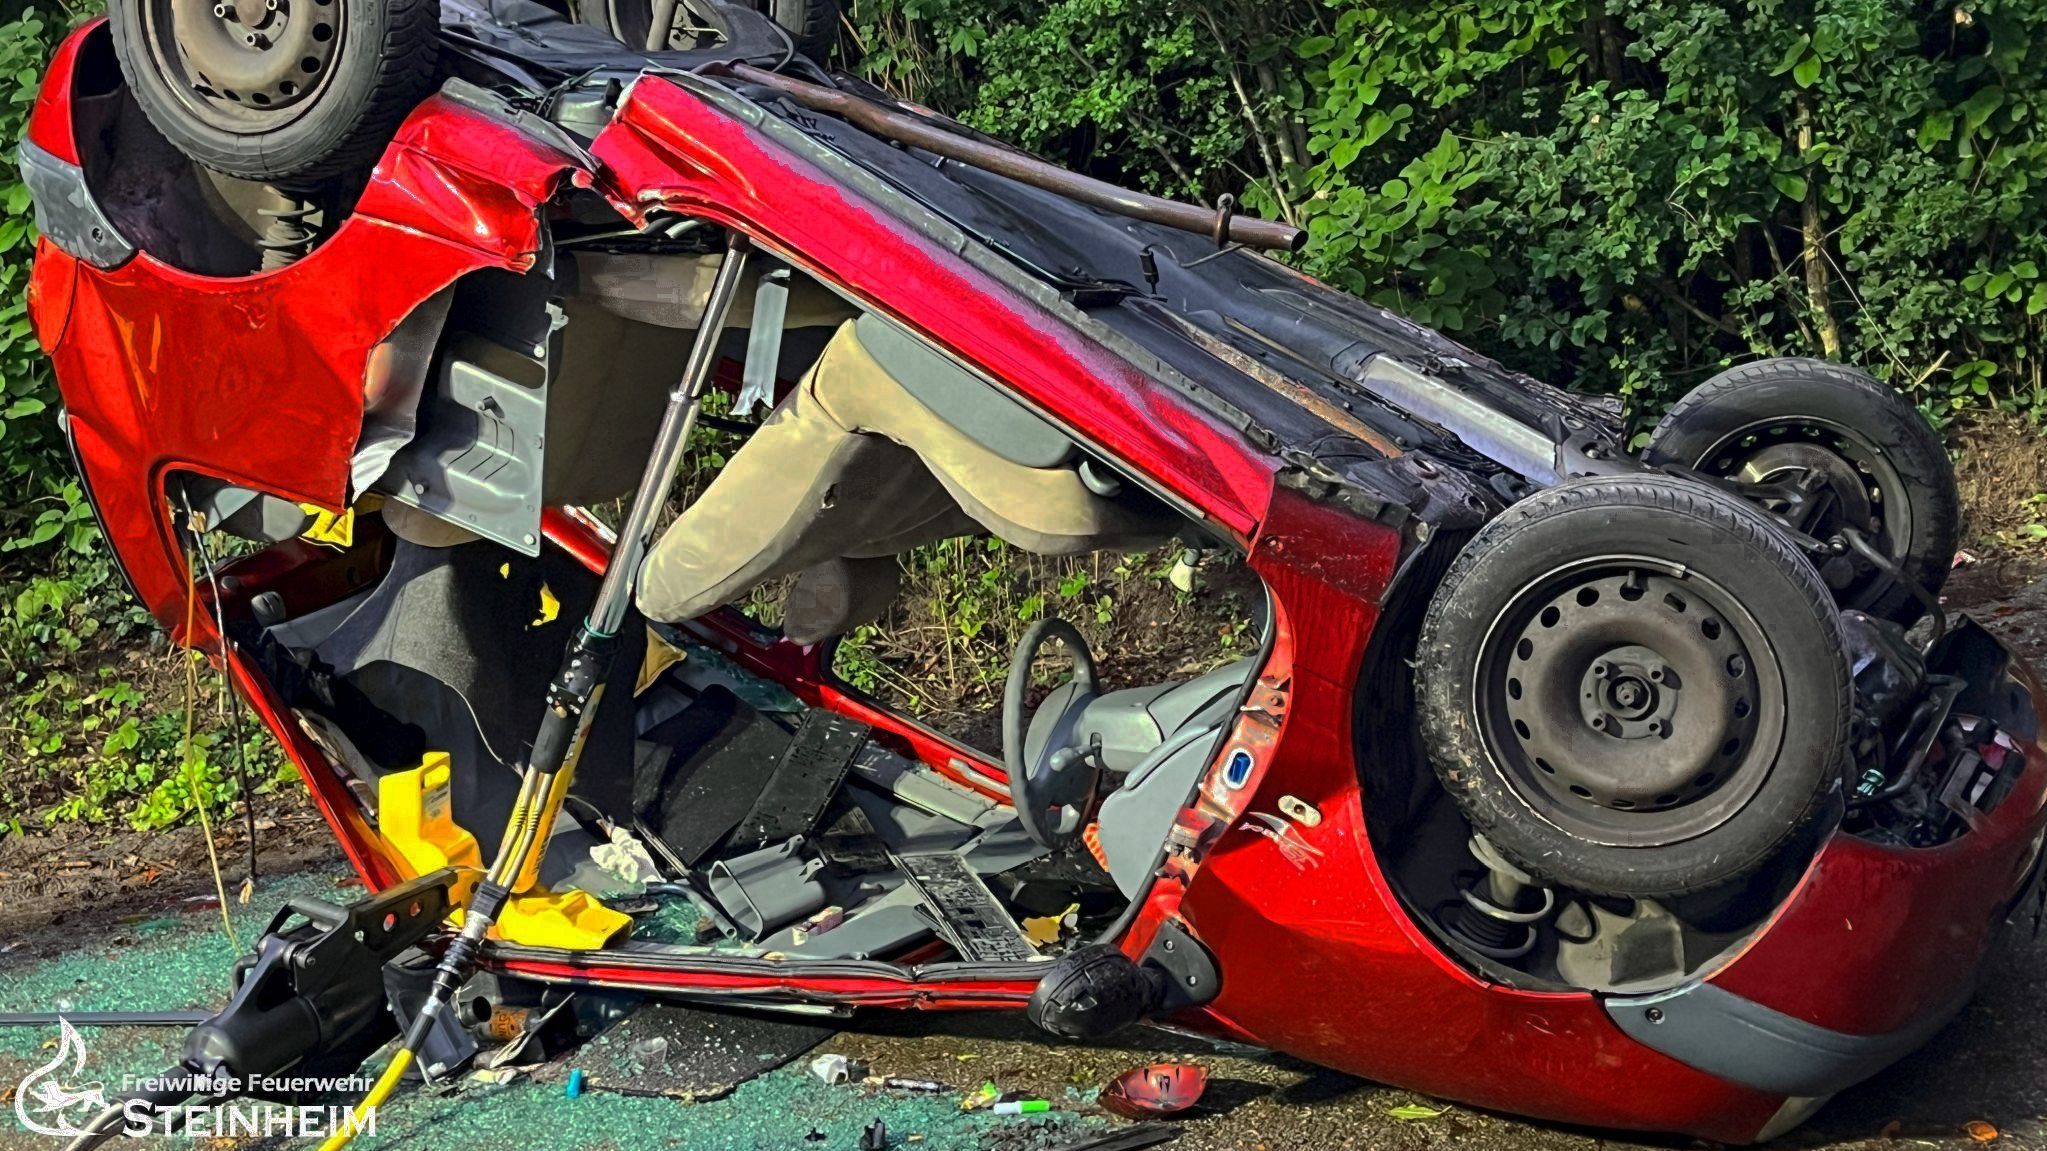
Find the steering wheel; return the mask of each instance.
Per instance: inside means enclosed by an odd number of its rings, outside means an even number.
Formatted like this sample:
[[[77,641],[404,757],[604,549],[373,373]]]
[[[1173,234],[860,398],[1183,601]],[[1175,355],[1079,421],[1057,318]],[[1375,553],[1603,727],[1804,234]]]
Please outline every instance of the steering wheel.
[[[1076,840],[1094,808],[1101,775],[1095,741],[1079,732],[1079,722],[1088,704],[1097,698],[1097,668],[1086,641],[1069,622],[1049,616],[1027,628],[1015,651],[1005,688],[1002,727],[1004,764],[1019,825],[1032,841],[1056,851]],[[1073,664],[1073,677],[1046,696],[1026,726],[1026,695],[1030,685],[1032,664],[1040,648],[1051,638],[1064,643]]]

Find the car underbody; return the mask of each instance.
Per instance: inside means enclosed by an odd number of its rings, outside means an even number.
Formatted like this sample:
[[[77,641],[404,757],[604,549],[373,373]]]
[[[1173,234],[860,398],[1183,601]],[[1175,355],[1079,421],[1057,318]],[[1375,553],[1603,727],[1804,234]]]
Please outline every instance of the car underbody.
[[[2000,924],[2039,882],[2047,777],[2034,675],[1984,630],[1939,608],[1941,491],[1904,450],[1845,421],[1776,411],[1678,455],[1720,399],[1704,396],[1639,456],[1617,407],[1547,384],[1243,248],[1284,230],[1216,208],[1204,232],[1060,184],[945,120],[755,45],[641,54],[520,0],[448,0],[441,10],[444,81],[356,182],[287,190],[223,177],[182,156],[139,109],[100,24],[76,33],[51,67],[22,154],[44,227],[31,312],[66,396],[66,427],[103,526],[136,593],[181,640],[217,657],[296,763],[351,861],[373,890],[452,872],[453,904],[474,910],[518,835],[537,834],[476,957],[499,975],[749,1007],[1023,1009],[1054,1035],[1088,1037],[1140,1018],[1272,1047],[1358,1075],[1548,1119],[1748,1141],[1773,1134],[1928,1038],[1961,1007]],[[1112,686],[1072,627],[1043,620],[1014,655],[1001,755],[970,747],[855,689],[833,671],[833,642],[887,607],[903,552],[965,535],[1053,556],[1153,548],[1248,567],[1264,588],[1252,654],[1166,682]],[[692,420],[746,439],[671,507],[623,497],[665,492]],[[1880,385],[1803,361],[1718,395]],[[527,819],[532,772],[558,722],[574,733],[543,822]],[[778,580],[786,589],[775,628],[729,606]],[[1057,640],[1073,673],[1046,677],[1035,656]],[[691,383],[731,397],[703,418]]]

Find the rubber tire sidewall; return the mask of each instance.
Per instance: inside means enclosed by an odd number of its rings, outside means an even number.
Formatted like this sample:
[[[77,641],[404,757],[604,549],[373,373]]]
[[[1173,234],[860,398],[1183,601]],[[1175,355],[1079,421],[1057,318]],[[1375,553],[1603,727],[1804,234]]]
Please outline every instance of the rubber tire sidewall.
[[[836,41],[842,6],[840,0],[767,0],[765,13],[790,35],[797,51],[818,64],[827,63]]]
[[[116,0],[108,6],[114,46],[130,90],[152,125],[180,151],[206,167],[245,180],[303,186],[363,169],[373,164],[404,117],[431,91],[436,75],[438,9],[436,0],[375,0],[350,6],[349,25],[325,86],[311,98],[317,105],[280,129],[252,134],[230,133],[192,118],[171,88],[172,80],[157,69],[147,41],[140,0]]]
[[[1428,607],[1417,655],[1418,717],[1426,749],[1440,779],[1470,821],[1503,855],[1542,881],[1595,895],[1640,898],[1677,896],[1742,879],[1764,866],[1825,811],[1843,784],[1852,693],[1839,617],[1820,575],[1759,510],[1702,484],[1666,475],[1581,479],[1539,493],[1511,507],[1475,535],[1446,573]],[[1652,847],[1616,847],[1578,838],[1542,818],[1520,797],[1486,749],[1473,703],[1480,652],[1495,618],[1524,587],[1566,563],[1599,555],[1632,555],[1682,564],[1741,600],[1776,651],[1784,683],[1785,724],[1777,761],[1758,792],[1724,823],[1691,839]]]
[[[1953,468],[1938,434],[1902,395],[1861,371],[1820,360],[1788,357],[1765,360],[1720,372],[1698,387],[1670,411],[1651,434],[1642,458],[1653,465],[1703,466],[1707,453],[1741,428],[1772,418],[1813,417],[1859,431],[1895,468],[1911,506],[1912,532],[1897,558],[1901,572],[1936,597],[1949,574],[1960,535],[1959,498]],[[1917,597],[1886,579],[1868,589],[1870,593],[1841,605],[1908,626],[1924,612]]]

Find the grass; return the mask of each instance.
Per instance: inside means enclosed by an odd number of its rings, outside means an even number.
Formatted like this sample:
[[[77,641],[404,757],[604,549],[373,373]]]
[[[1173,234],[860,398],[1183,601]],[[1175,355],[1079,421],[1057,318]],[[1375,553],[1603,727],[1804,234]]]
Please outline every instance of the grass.
[[[1051,614],[1072,622],[1087,640],[1110,687],[1188,678],[1251,652],[1255,645],[1254,617],[1261,593],[1256,578],[1238,563],[1211,556],[1203,568],[1205,585],[1190,594],[1171,586],[1168,576],[1181,550],[1177,545],[1121,556],[1104,553],[1075,557],[1039,557],[993,539],[955,539],[915,550],[903,557],[904,589],[884,620],[857,629],[837,646],[833,670],[850,685],[971,744],[986,747],[1016,644],[1030,623]],[[1045,667],[1063,679],[1066,661],[1055,652],[1038,671],[1038,683],[1049,682]],[[748,604],[757,617],[773,623],[773,607]]]
[[[0,600],[0,827],[17,836],[43,824],[76,823],[158,830],[190,820],[201,805],[225,817],[241,802],[244,772],[253,792],[273,792],[297,779],[295,772],[261,726],[245,716],[212,667],[200,666],[189,755],[185,743],[186,661],[200,656],[168,648],[155,624],[104,566],[95,538],[80,556],[49,564],[70,574],[19,577]]]

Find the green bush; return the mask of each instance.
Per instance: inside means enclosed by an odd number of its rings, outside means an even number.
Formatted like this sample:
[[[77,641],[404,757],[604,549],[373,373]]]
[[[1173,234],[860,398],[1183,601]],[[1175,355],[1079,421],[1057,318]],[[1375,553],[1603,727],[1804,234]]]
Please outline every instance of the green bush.
[[[1994,402],[2038,416],[2047,320],[2047,1],[1967,0],[1960,5],[1877,0],[1657,0],[1610,6],[1578,0],[1474,0],[1392,7],[1349,0],[1213,0],[858,0],[852,11],[861,68],[872,78],[1056,158],[1160,191],[1208,199],[1225,190],[1310,229],[1307,269],[1568,385],[1627,394],[1652,411],[1724,364],[1761,354],[1817,354],[1859,363],[1914,394],[1933,415]]]
[[[0,481],[12,495],[0,505],[0,548],[18,552],[39,534],[38,544],[80,543],[90,547],[90,540],[62,541],[68,510],[80,502],[71,483],[71,471],[50,414],[58,405],[54,384],[27,317],[26,292],[35,233],[27,189],[11,163],[0,169]],[[6,77],[11,90],[0,106],[0,140],[20,139],[43,63],[67,21],[31,7],[0,25],[0,77]],[[47,513],[54,513],[44,526],[36,522]]]
[[[36,234],[27,191],[11,163],[0,170],[0,480],[11,494],[0,506],[0,829],[15,833],[38,821],[124,822],[141,829],[163,828],[191,817],[199,802],[223,814],[242,798],[238,779],[245,768],[252,788],[270,791],[291,774],[288,764],[255,724],[232,725],[215,675],[201,675],[196,734],[187,753],[179,655],[150,657],[134,650],[135,640],[152,626],[113,570],[55,423],[59,397],[27,316],[25,296]],[[20,138],[45,59],[83,10],[46,5],[8,8],[0,23],[0,73],[10,85],[0,109],[0,139]]]

